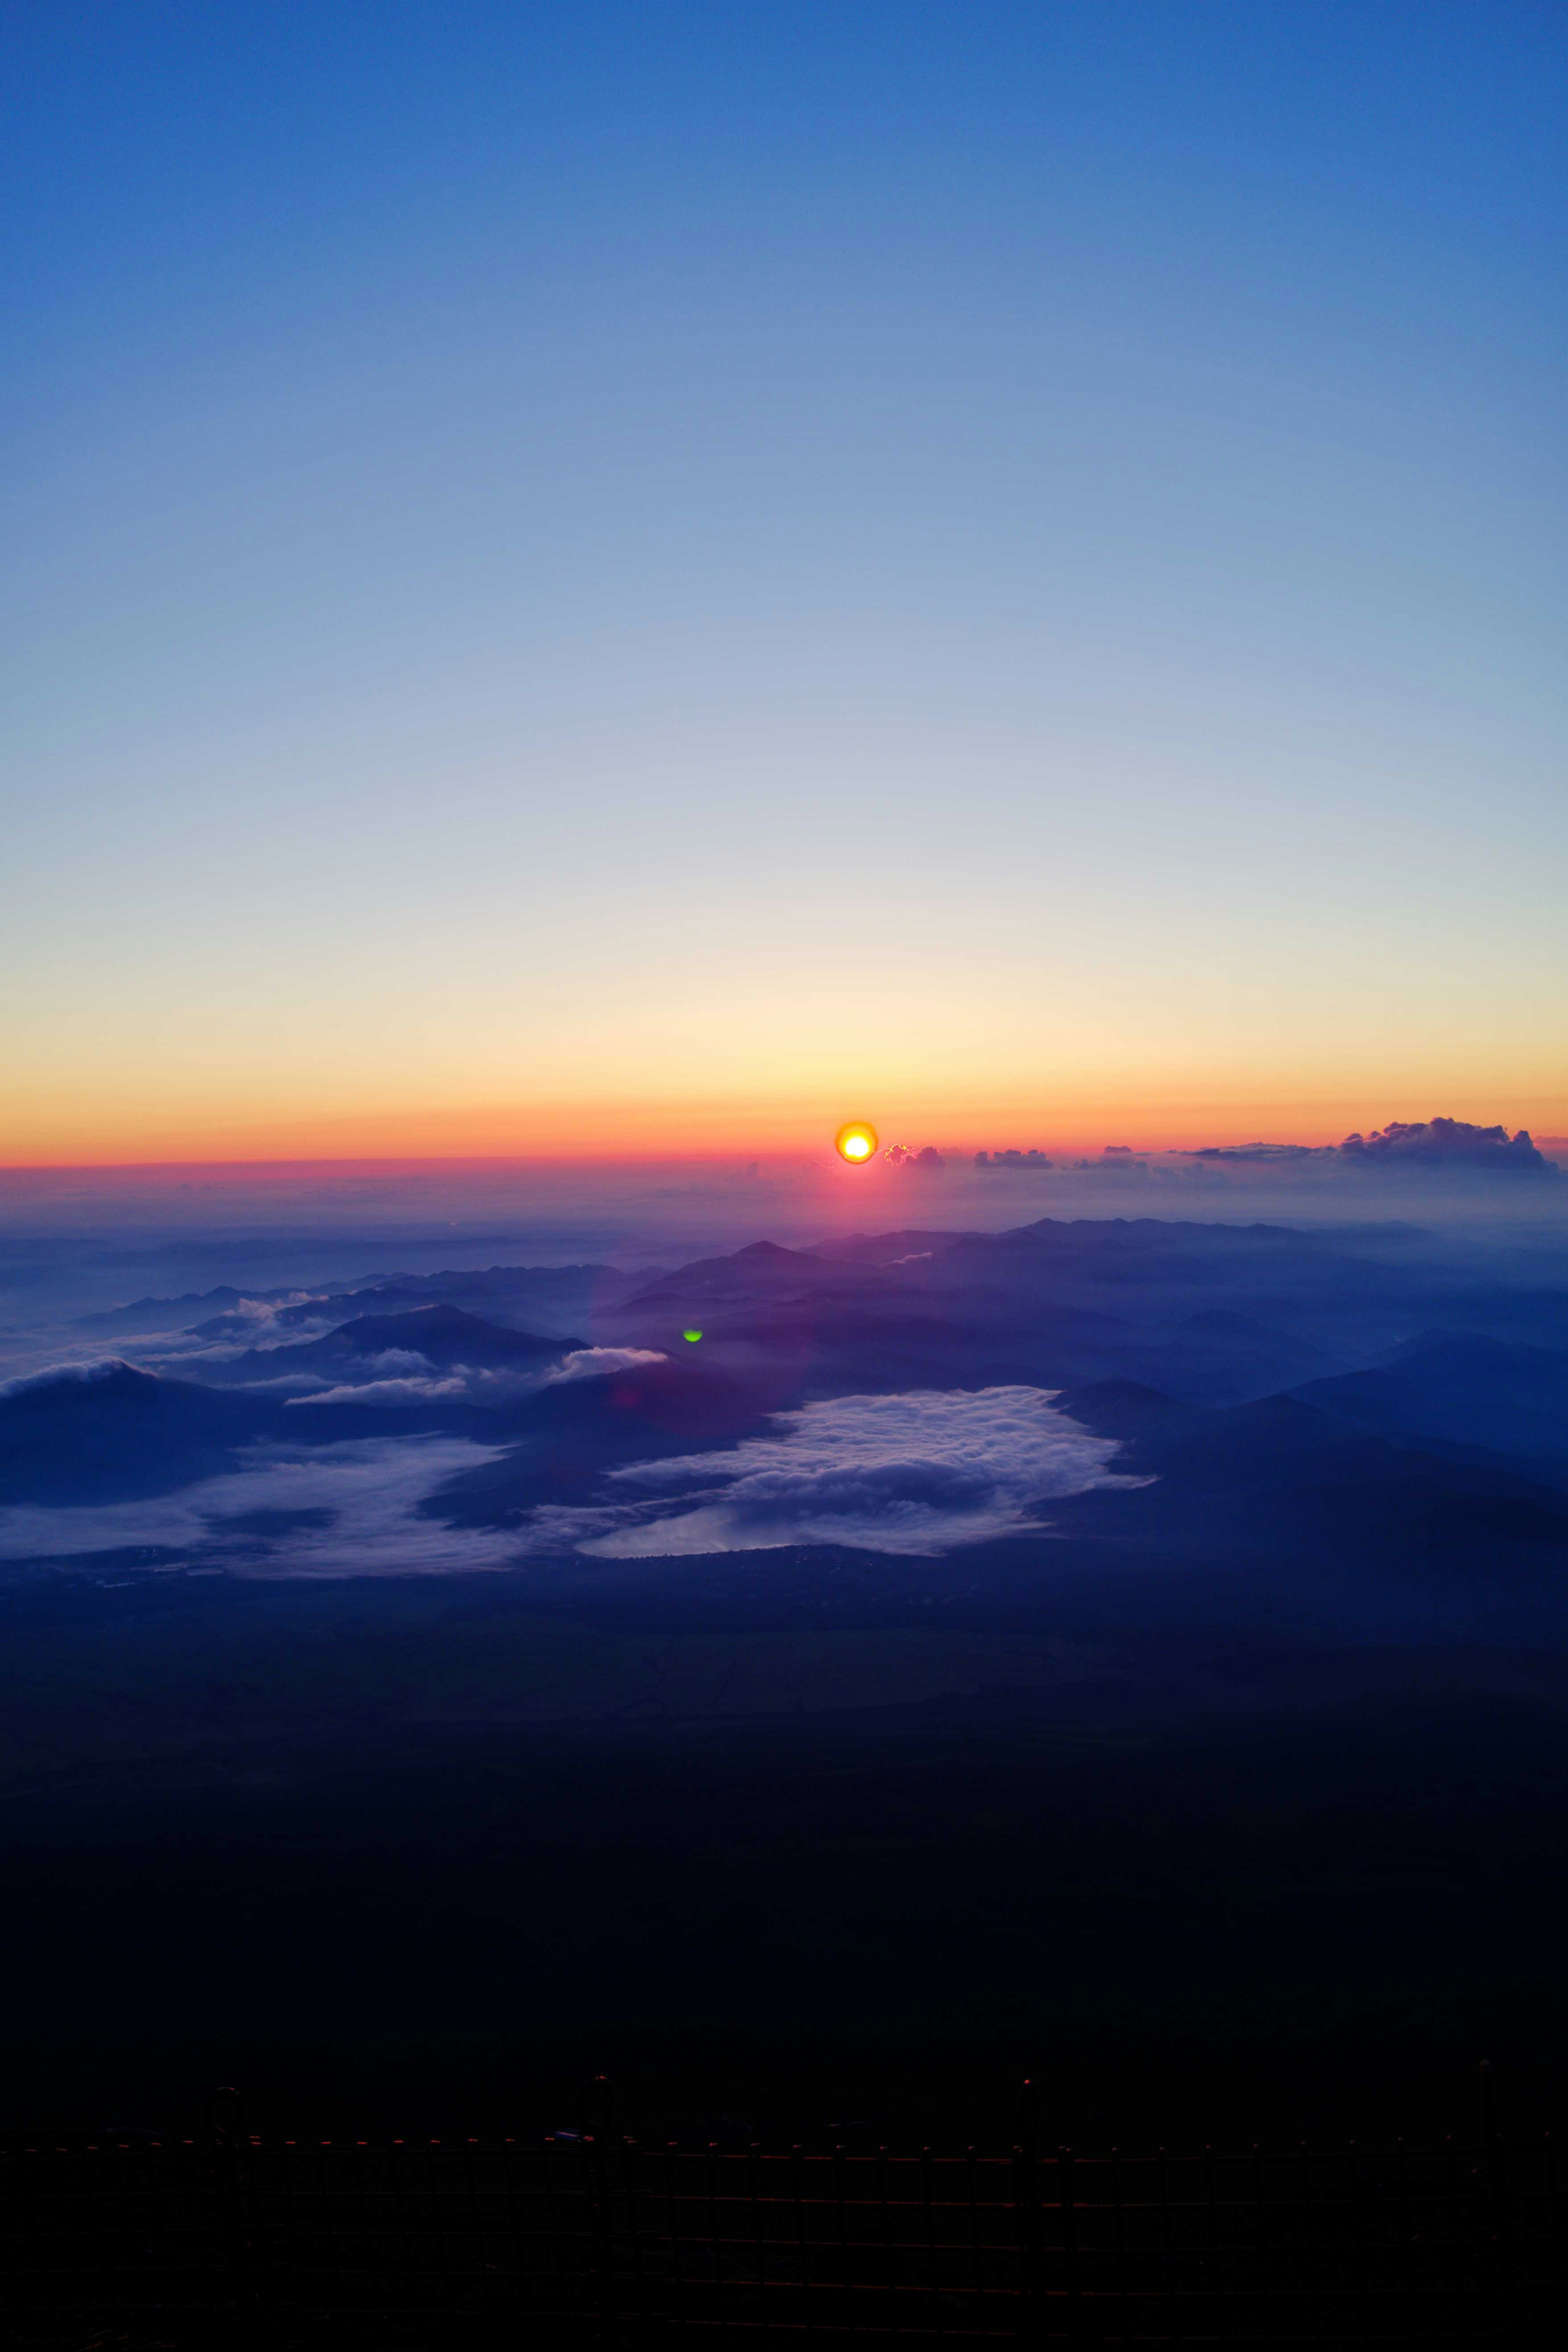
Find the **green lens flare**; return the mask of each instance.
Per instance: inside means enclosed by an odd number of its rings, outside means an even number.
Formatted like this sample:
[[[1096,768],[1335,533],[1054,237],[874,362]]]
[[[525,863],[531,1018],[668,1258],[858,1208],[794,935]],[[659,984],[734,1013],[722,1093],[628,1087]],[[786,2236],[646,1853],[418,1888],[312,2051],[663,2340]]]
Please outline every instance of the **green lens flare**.
[[[683,1336],[687,1342],[695,1344],[702,1339],[703,1334],[700,1329],[690,1328],[684,1331]]]

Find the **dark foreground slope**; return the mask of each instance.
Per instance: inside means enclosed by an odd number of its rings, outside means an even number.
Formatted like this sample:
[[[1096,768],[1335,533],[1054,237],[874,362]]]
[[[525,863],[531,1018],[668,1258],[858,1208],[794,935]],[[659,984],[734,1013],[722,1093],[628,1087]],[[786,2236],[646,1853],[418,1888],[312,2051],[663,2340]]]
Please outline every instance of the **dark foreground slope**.
[[[243,2080],[257,2123],[328,2130],[354,2117],[409,2129],[555,2120],[581,2073],[608,2067],[626,2083],[627,2123],[693,2104],[815,2131],[831,2116],[950,2114],[1005,2137],[1016,2073],[1043,2074],[1061,2135],[1109,2140],[1167,2127],[1175,2099],[1188,2135],[1375,2122],[1415,2084],[1448,2129],[1453,2086],[1483,2052],[1498,2062],[1521,2124],[1553,2100],[1568,2060],[1558,1960],[1568,1920],[1568,1438],[1561,1418],[1560,1289],[1433,1261],[1417,1238],[1110,1224],[988,1238],[907,1234],[818,1252],[750,1251],[596,1295],[588,1339],[671,1359],[540,1387],[501,1334],[502,1402],[287,1404],[274,1392],[131,1380],[124,1402],[166,1446],[114,1445],[116,1392],[54,1398],[69,1477],[207,1476],[272,1431],[298,1450],[434,1426],[486,1444],[423,1508],[437,1566],[444,1528],[507,1533],[543,1503],[592,1504],[628,1459],[732,1448],[785,1409],[846,1386],[1045,1384],[1145,1483],[1051,1500],[1040,1528],[925,1557],[805,1544],[672,1559],[539,1556],[492,1573],[256,1582],[97,1557],[15,1567],[0,1585],[0,1893],[9,1959],[0,2078],[8,2120],[166,2122],[215,2077]],[[468,1303],[422,1294],[394,1330],[333,1339],[317,1371],[376,1364],[428,1307],[426,1361],[473,1360]]]
[[[6,1685],[47,1674],[48,1703],[8,1711],[0,1884],[8,1926],[7,2120],[165,2121],[211,2079],[242,2077],[256,2114],[303,2129],[361,2114],[398,2129],[549,2112],[581,2072],[612,2068],[633,2103],[686,2100],[800,2121],[946,2099],[970,2116],[1023,2066],[1048,2071],[1063,2128],[1112,2138],[1156,2123],[1172,2098],[1209,2124],[1335,2122],[1424,2084],[1440,2108],[1458,2069],[1484,2049],[1509,2070],[1521,2102],[1547,2098],[1568,2055],[1555,1958],[1568,1918],[1559,1857],[1568,1831],[1568,1660],[1502,1649],[1270,1646],[1061,1626],[969,1643],[899,1625],[867,1630],[876,1593],[798,1561],[794,1626],[727,1635],[540,1616],[527,1578],[315,1588],[152,1579],[107,1591],[37,1582],[5,1610]]]

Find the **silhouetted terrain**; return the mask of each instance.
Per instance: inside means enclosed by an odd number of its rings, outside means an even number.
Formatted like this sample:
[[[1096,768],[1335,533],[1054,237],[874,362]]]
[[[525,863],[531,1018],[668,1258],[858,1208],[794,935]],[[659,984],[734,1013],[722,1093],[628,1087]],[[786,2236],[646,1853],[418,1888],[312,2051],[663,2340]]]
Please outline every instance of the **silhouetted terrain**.
[[[1202,2074],[1220,2107],[1267,2086],[1307,2116],[1399,2076],[1437,2085],[1487,2048],[1534,2099],[1567,2057],[1551,1958],[1564,1923],[1559,1858],[1568,1821],[1568,1382],[1562,1269],[1539,1247],[1513,1261],[1413,1232],[1047,1222],[997,1237],[911,1231],[791,1251],[762,1244],[656,1275],[498,1267],[258,1300],[233,1289],[122,1310],[123,1362],[27,1375],[1,1392],[0,1841],[16,1986],[5,2073],[13,2115],[157,2111],[218,2074],[294,2114],[370,2098],[391,2118],[498,2111],[498,2082],[541,2105],[585,2067],[789,2109],[898,2066],[985,2096],[1018,2065],[1054,2068],[1064,2105],[1098,2129]]]

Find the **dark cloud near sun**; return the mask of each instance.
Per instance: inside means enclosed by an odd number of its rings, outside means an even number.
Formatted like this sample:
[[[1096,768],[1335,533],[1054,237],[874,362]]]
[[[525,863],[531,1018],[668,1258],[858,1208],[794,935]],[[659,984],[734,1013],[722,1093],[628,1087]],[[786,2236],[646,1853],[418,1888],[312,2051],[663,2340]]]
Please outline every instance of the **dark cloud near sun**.
[[[1385,1167],[1419,1166],[1452,1167],[1511,1173],[1557,1173],[1555,1166],[1536,1149],[1528,1131],[1521,1129],[1512,1138],[1501,1124],[1485,1128],[1451,1118],[1437,1118],[1426,1122],[1394,1123],[1365,1137],[1354,1133],[1339,1147],[1341,1158],[1358,1166]]]
[[[1511,1135],[1502,1124],[1487,1127],[1438,1116],[1424,1122],[1393,1122],[1366,1135],[1353,1133],[1341,1145],[1318,1147],[1259,1141],[1241,1145],[1204,1147],[1179,1156],[1206,1161],[1265,1165],[1315,1161],[1355,1170],[1394,1173],[1448,1171],[1486,1174],[1552,1176],[1558,1173],[1557,1164],[1542,1154],[1526,1129]]]

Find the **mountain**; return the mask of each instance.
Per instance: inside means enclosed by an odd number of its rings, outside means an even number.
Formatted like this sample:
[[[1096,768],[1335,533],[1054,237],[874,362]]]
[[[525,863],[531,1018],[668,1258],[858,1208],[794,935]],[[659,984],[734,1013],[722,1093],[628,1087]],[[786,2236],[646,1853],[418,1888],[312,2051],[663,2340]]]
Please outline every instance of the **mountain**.
[[[1056,1401],[1058,1409],[1100,1435],[1113,1436],[1124,1441],[1167,1431],[1176,1424],[1190,1425],[1193,1416],[1190,1407],[1163,1392],[1130,1379],[1109,1379],[1060,1393]]]
[[[817,1254],[791,1250],[762,1240],[727,1255],[694,1262],[633,1292],[624,1302],[621,1312],[628,1316],[671,1313],[678,1315],[703,1305],[734,1307],[785,1301],[807,1297],[874,1293],[879,1286],[876,1271],[837,1263]]]
[[[1424,1333],[1395,1351],[1380,1367],[1302,1384],[1296,1391],[1302,1399],[1346,1422],[1392,1433],[1400,1433],[1542,1462],[1568,1462],[1568,1354],[1473,1335],[1437,1330]]]
[[[353,1380],[418,1370],[414,1363],[379,1367],[375,1360],[388,1356],[416,1357],[431,1367],[538,1370],[583,1343],[572,1339],[548,1338],[498,1327],[452,1305],[439,1304],[397,1314],[359,1316],[318,1340],[250,1350],[226,1361],[201,1363],[203,1379],[227,1386],[303,1374]]]
[[[539,1330],[565,1340],[569,1334],[591,1328],[597,1313],[657,1276],[658,1268],[630,1275],[608,1265],[590,1263],[557,1267],[497,1266],[478,1270],[445,1270],[426,1276],[398,1275],[284,1307],[276,1318],[280,1325],[349,1319],[357,1315],[414,1309],[434,1303],[460,1306],[503,1328]]]
[[[239,1306],[247,1294],[226,1285],[201,1294],[186,1294],[171,1298],[144,1297],[108,1310],[75,1317],[72,1328],[106,1336],[131,1336],[190,1328],[193,1314],[202,1309],[219,1314]]]
[[[1298,1396],[1281,1395],[1220,1411],[1188,1411],[1116,1383],[1061,1398],[1062,1406],[1099,1432],[1125,1440],[1115,1467],[1150,1481],[1138,1488],[1092,1493],[1050,1506],[1052,1531],[1175,1567],[1246,1565],[1281,1592],[1303,1573],[1323,1590],[1350,1581],[1369,1601],[1394,1583],[1419,1585],[1433,1576],[1515,1580],[1525,1586],[1550,1570],[1568,1601],[1568,1513],[1561,1495],[1495,1464],[1461,1462],[1354,1425]]]
[[[400,1314],[361,1316],[315,1345],[320,1349],[367,1358],[390,1350],[413,1350],[439,1365],[533,1366],[558,1360],[563,1351],[582,1346],[580,1339],[548,1338],[497,1326],[453,1305],[443,1303]]]
[[[634,1293],[604,1318],[609,1333],[632,1343],[671,1348],[686,1328],[700,1328],[706,1349],[727,1361],[788,1364],[811,1391],[1021,1383],[1076,1387],[1110,1378],[1132,1379],[1194,1403],[1223,1405],[1272,1394],[1312,1378],[1341,1372],[1371,1352],[1366,1339],[1388,1340],[1386,1324],[1332,1349],[1291,1328],[1291,1291],[1321,1298],[1342,1290],[1359,1321],[1364,1285],[1331,1243],[1278,1227],[1232,1229],[1119,1220],[1068,1224],[1048,1220],[998,1236],[908,1229],[799,1252],[767,1243],[689,1265]],[[1280,1321],[1248,1310],[1267,1302]]]
[[[514,1444],[500,1458],[459,1474],[429,1500],[429,1514],[459,1525],[508,1525],[538,1504],[582,1505],[605,1499],[600,1482],[607,1473],[629,1463],[725,1448],[768,1427],[769,1414],[800,1400],[767,1374],[745,1374],[694,1357],[636,1366],[600,1377],[548,1385],[510,1407],[502,1424]]]
[[[78,1317],[72,1328],[101,1334],[128,1336],[179,1330],[216,1340],[243,1339],[255,1330],[256,1304],[271,1307],[273,1325],[283,1328],[350,1320],[361,1314],[417,1309],[436,1302],[467,1307],[503,1327],[538,1328],[560,1337],[590,1327],[595,1313],[657,1278],[664,1269],[645,1268],[631,1273],[599,1263],[555,1266],[494,1266],[483,1269],[447,1269],[428,1275],[396,1274],[303,1296],[297,1289],[240,1290],[229,1285],[172,1297],[144,1297],[112,1309]]]
[[[0,1503],[65,1507],[155,1496],[236,1467],[236,1450],[277,1427],[280,1409],[271,1401],[230,1397],[185,1381],[160,1378],[119,1362],[39,1377],[0,1393]]]

